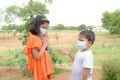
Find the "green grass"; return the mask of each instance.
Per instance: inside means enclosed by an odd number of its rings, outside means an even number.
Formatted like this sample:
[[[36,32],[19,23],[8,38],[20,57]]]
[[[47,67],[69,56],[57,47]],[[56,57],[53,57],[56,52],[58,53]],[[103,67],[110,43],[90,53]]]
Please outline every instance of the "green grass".
[[[110,34],[109,32],[95,32],[96,35],[105,35],[103,36],[107,35],[111,35]]]
[[[110,40],[104,40],[104,38],[104,37],[102,37],[103,39],[99,39],[101,40],[103,40],[98,43],[93,45],[91,48],[93,52],[94,58],[94,65],[96,66],[100,66],[106,61],[110,61],[108,60],[115,61],[120,61],[120,38],[114,38],[115,37],[113,36],[117,36],[119,35],[110,35],[109,33],[105,32],[95,32],[97,36],[105,36],[113,37],[112,39],[111,37]],[[0,66],[19,66],[17,62],[19,58],[15,58],[16,54],[21,52],[22,50],[23,49],[18,49],[16,50],[12,50],[0,51]],[[70,66],[72,66],[73,63],[67,55],[66,56],[61,53],[59,45],[57,46],[59,47],[56,47],[52,48],[54,54],[63,60],[62,64]],[[68,45],[68,46],[72,51],[74,55],[75,55],[78,50],[77,46],[77,42],[73,41],[66,41],[68,42],[64,41],[59,41],[58,44],[65,44],[62,46],[67,45]],[[61,69],[57,68],[55,68],[55,72],[53,76],[54,78],[56,74],[57,75],[64,72],[68,72],[68,70]],[[65,30],[65,34],[69,35],[70,34],[74,34],[75,32],[79,34],[79,31],[66,31]],[[22,77],[21,77],[17,76],[19,77],[14,77],[9,80],[25,80],[27,79],[22,79]],[[0,74],[0,77],[2,77],[5,75]],[[77,36],[76,33],[74,36],[78,37]],[[55,45],[55,43],[54,43],[50,45]],[[60,35],[62,34],[58,34],[58,36]],[[53,38],[56,36],[52,36]],[[24,57],[24,56],[25,55],[21,56]],[[63,32],[64,32],[64,31],[60,31]]]
[[[93,52],[94,58],[94,65],[97,66],[101,66],[104,61],[108,60],[119,61],[120,59],[119,54],[120,56],[120,38],[114,38],[108,41],[102,42],[100,42],[100,44],[93,45],[91,48]],[[71,66],[73,63],[67,55],[63,55],[59,50],[61,49],[57,48],[54,48],[53,51],[58,56],[62,59],[63,59],[63,63],[69,66]],[[74,45],[77,43],[68,43],[72,45],[71,47],[70,47],[74,55],[75,55],[78,50],[77,45]]]
[[[15,77],[8,79],[11,80],[26,80],[21,77],[17,76],[19,77]],[[30,78],[28,79],[27,80],[32,80],[34,79]]]
[[[17,61],[18,59],[15,58],[16,53],[20,53],[22,51],[20,50],[13,50],[11,51],[0,51],[0,66],[18,66]],[[53,76],[54,77],[59,74],[65,72],[69,72],[69,70],[59,69],[61,68],[55,68],[55,72]],[[19,77],[15,77],[8,79],[11,80],[25,80],[27,79],[22,79],[22,77],[18,76]],[[4,77],[1,73],[0,76],[0,77]],[[3,62],[3,60],[4,60],[4,61]],[[8,62],[9,62],[9,63],[8,64]],[[31,78],[31,80],[32,80],[32,79]]]
[[[119,50],[120,46],[120,38],[116,38],[118,39],[113,39],[105,42],[101,42],[101,44],[97,44],[92,46],[92,50],[94,55],[95,65],[96,65],[100,66],[104,61],[109,60],[116,60],[116,61],[120,60],[120,56],[119,58],[120,52],[120,48]],[[16,53],[18,53],[22,50],[13,50],[11,51],[0,51],[0,66],[18,66],[18,64],[16,62],[17,59],[14,58]],[[67,55],[63,55],[60,50],[60,48],[53,48],[53,53],[57,55],[57,56],[63,60],[63,64],[70,66],[73,64],[71,63],[73,63]],[[70,47],[74,55],[75,55],[78,50],[76,43],[69,43],[70,44],[72,45],[73,46]],[[72,44],[75,44],[73,45]]]
[[[61,69],[59,68],[55,68],[55,73],[53,74],[53,78],[55,78],[55,76],[61,73],[68,72],[70,71],[68,70]],[[22,77],[18,76],[19,77],[15,77],[8,79],[10,80],[26,80],[24,77],[24,79]],[[27,80],[32,80],[34,79],[30,78],[28,79]],[[1,77],[3,77],[2,75]]]
[[[21,78],[19,77],[15,77],[10,79],[8,80],[21,80]]]
[[[0,73],[0,77],[3,77],[3,75],[4,74]]]
[[[103,39],[101,39],[102,41],[98,44],[96,44],[92,46],[92,50],[94,55],[95,65],[99,65],[99,66],[105,61],[110,59],[115,60],[120,60],[119,56],[120,54],[120,38],[109,38],[111,39],[107,41]],[[12,50],[6,51],[0,51],[0,66],[18,66],[18,63],[17,65],[16,61],[19,60],[14,58],[17,52],[18,54],[21,50],[21,49],[19,50],[14,50],[10,51]],[[63,64],[70,66],[71,66],[73,62],[71,61],[69,57],[64,55],[61,53],[59,45],[57,45],[59,46],[51,49],[53,49],[53,53],[57,55],[57,56],[63,60]],[[72,51],[74,55],[75,55],[78,50],[76,43],[77,45],[77,43],[73,41],[62,42],[61,41],[57,42],[60,44],[64,43],[63,47],[64,45],[68,45],[69,47]],[[95,32],[95,33],[97,36],[99,35],[108,37],[106,36],[119,36],[117,35],[111,35],[107,32]],[[68,35],[71,34],[73,35],[75,32],[79,34],[79,31],[60,31],[62,32],[66,32],[64,33]],[[55,43],[50,44],[53,45],[55,45]],[[53,31],[55,32],[57,33],[58,31]],[[62,34],[58,34],[58,36],[60,35]],[[51,36],[51,37],[55,37],[53,36],[55,35]],[[50,32],[54,32],[52,31],[50,31]],[[76,35],[75,33],[74,37]]]
[[[59,74],[61,73],[68,72],[70,71],[68,70],[57,68],[55,68],[55,72],[53,76],[54,77]]]
[[[116,39],[113,39],[109,41],[104,42],[101,44],[92,46],[93,54],[94,52],[95,65],[102,65],[102,63],[108,60],[119,61],[120,61],[120,56],[119,58],[120,52],[120,38]]]
[[[21,49],[19,50],[12,50],[4,51],[0,51],[0,66],[18,66],[17,62],[18,60],[19,59],[15,58],[17,55],[18,54],[22,51]],[[24,55],[23,54],[23,56],[24,56]]]

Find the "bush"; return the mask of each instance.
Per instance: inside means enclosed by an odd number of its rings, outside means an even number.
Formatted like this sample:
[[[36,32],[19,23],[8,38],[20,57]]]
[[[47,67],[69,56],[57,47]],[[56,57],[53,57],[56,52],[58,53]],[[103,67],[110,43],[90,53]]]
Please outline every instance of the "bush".
[[[33,72],[32,71],[28,71],[27,67],[28,69],[28,63],[27,59],[24,55],[24,50],[23,50],[19,52],[16,52],[15,56],[14,54],[14,57],[16,60],[15,64],[16,62],[19,66],[23,76],[32,77],[33,77]],[[62,59],[61,59],[54,53],[53,52],[51,47],[50,50],[49,48],[51,58],[54,65],[57,64],[61,64],[62,63]],[[6,65],[11,65],[11,63],[14,63],[10,61],[12,60],[7,61],[10,62]],[[13,53],[12,50],[11,53]]]
[[[108,62],[104,62],[102,66],[102,80],[120,80],[120,62],[112,61],[106,61]]]
[[[63,24],[59,24],[55,26],[51,29],[56,30],[65,30],[65,26]]]
[[[53,54],[52,48],[49,48],[50,55],[52,60],[52,62],[54,65],[57,64],[62,64],[63,60],[58,57],[54,52]]]
[[[24,55],[24,50],[21,51],[16,53],[14,57],[16,60],[17,58],[17,62],[16,62],[19,66],[23,76],[33,77],[33,72],[32,71],[28,71],[27,67],[28,69],[28,63],[27,59]]]

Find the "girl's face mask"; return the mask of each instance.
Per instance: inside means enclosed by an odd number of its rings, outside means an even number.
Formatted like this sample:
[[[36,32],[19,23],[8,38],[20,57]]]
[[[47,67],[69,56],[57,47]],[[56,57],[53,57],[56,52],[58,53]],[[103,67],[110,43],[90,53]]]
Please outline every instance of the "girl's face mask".
[[[44,35],[47,33],[47,30],[41,27],[40,28],[40,32],[43,36]]]
[[[85,41],[78,41],[77,43],[78,47],[82,52],[84,50],[89,47],[87,46]]]

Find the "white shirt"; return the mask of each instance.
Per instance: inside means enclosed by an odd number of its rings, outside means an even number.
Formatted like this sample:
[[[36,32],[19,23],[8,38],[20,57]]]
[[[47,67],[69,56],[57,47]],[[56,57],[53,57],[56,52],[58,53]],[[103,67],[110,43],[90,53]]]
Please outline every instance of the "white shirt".
[[[92,80],[92,75],[93,61],[94,63],[93,59],[93,55],[91,50],[86,51],[82,52],[79,50],[76,55],[75,58],[73,65],[72,72],[72,79],[70,80],[82,80],[83,74],[84,67],[85,68],[90,68],[90,73],[89,71],[88,79],[86,80]]]

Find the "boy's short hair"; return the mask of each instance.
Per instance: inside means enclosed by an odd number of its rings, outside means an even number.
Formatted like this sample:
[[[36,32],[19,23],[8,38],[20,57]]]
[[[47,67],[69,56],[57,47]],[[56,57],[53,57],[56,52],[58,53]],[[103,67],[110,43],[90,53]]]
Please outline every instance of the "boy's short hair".
[[[85,30],[79,33],[81,34],[78,35],[82,35],[85,36],[88,40],[89,41],[93,42],[91,43],[93,44],[95,40],[95,33],[93,31],[89,30]]]

